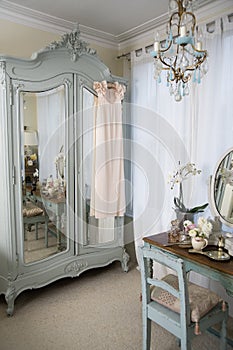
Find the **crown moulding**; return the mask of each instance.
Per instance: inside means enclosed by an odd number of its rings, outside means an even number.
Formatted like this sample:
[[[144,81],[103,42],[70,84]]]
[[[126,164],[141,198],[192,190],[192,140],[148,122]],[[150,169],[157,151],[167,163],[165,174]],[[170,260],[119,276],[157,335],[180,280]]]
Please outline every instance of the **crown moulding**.
[[[0,18],[42,30],[52,32],[60,35],[72,30],[77,26],[77,23],[72,22],[59,18],[37,11],[9,2],[5,0],[0,1]],[[152,33],[153,30],[166,24],[168,17],[168,13],[153,19],[118,35],[115,35],[91,28],[79,23],[79,27],[81,32],[81,37],[95,43],[105,47],[118,48],[124,47],[133,43],[148,33]],[[232,0],[199,0],[199,9],[195,10],[198,19],[215,17],[227,12],[227,10],[229,14],[229,10],[233,10]]]

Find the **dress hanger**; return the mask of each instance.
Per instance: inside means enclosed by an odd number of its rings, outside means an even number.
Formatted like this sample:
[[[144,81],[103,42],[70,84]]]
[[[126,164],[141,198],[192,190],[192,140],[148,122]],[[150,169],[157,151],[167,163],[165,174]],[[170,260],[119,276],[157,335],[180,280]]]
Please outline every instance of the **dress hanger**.
[[[116,87],[115,83],[111,82],[107,82],[107,85],[108,89],[115,89]]]

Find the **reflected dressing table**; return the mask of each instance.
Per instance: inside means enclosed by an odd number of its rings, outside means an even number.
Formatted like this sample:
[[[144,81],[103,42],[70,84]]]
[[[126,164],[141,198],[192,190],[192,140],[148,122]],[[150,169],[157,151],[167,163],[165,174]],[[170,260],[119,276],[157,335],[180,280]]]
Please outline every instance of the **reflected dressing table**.
[[[47,216],[54,215],[55,228],[57,239],[57,245],[58,251],[62,250],[61,242],[62,232],[62,226],[61,219],[63,214],[64,216],[65,210],[66,200],[65,195],[62,195],[58,197],[54,196],[46,196],[42,195],[41,191],[39,190],[38,189],[32,192],[31,189],[26,188],[26,196],[30,201],[35,202],[39,204],[39,206],[43,207],[47,214]]]

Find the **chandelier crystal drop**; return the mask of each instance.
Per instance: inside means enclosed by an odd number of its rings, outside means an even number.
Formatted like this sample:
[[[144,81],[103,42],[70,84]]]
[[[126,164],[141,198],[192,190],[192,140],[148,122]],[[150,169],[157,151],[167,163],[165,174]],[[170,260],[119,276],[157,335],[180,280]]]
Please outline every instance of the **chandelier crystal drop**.
[[[161,73],[163,70],[167,71],[167,85],[169,89],[170,95],[174,95],[175,101],[181,101],[183,97],[189,95],[190,87],[189,85],[191,81],[200,84],[202,77],[208,72],[207,55],[207,51],[202,49],[202,42],[203,38],[202,33],[196,25],[196,18],[192,11],[192,6],[195,0],[169,0],[169,10],[171,14],[167,27],[167,38],[165,44],[162,46],[160,42],[158,31],[156,34],[154,45],[154,49],[151,53],[152,57],[154,57],[154,77],[161,83]]]

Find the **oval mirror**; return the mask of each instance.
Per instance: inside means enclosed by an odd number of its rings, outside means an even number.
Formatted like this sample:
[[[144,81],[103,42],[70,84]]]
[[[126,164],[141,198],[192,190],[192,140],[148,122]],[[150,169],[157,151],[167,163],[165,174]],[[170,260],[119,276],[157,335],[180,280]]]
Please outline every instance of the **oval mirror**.
[[[216,168],[211,180],[210,193],[210,202],[215,215],[219,217],[222,223],[230,227],[233,227],[233,148],[225,153],[221,158],[217,164]]]

